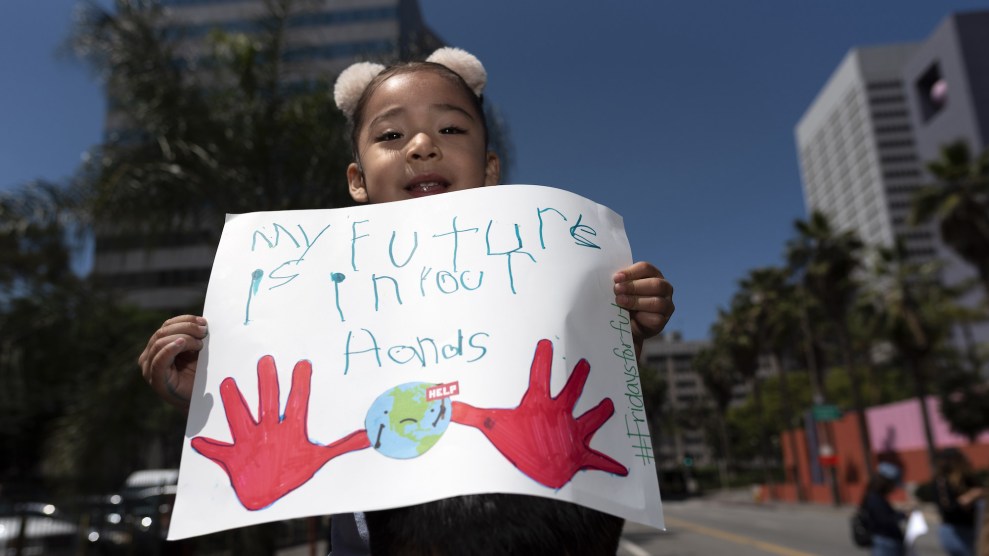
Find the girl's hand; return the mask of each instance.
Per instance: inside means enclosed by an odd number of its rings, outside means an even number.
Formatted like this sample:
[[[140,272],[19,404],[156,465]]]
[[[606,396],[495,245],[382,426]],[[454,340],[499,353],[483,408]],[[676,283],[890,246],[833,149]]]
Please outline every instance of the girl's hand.
[[[203,341],[207,334],[206,320],[201,316],[183,315],[168,320],[152,335],[146,347],[139,357],[138,361],[143,377],[163,400],[180,409],[187,411],[190,403],[199,353],[204,345]]]
[[[672,298],[673,294],[673,287],[656,267],[649,263],[640,261],[614,274],[615,303],[630,311],[631,325],[637,356],[640,352],[643,340],[658,334],[663,330],[673,313],[675,308]]]

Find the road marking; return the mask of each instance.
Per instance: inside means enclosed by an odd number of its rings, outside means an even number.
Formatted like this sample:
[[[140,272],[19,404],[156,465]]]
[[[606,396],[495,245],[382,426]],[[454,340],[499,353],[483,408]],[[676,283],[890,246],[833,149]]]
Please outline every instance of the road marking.
[[[668,516],[664,516],[666,525],[691,531],[696,533],[721,539],[740,544],[752,546],[760,549],[772,554],[776,554],[782,556],[814,556],[813,554],[788,548],[742,535],[735,534],[673,518]]]
[[[632,542],[625,539],[621,539],[619,543],[619,548],[627,552],[633,556],[650,556],[650,553],[645,550],[636,544]]]

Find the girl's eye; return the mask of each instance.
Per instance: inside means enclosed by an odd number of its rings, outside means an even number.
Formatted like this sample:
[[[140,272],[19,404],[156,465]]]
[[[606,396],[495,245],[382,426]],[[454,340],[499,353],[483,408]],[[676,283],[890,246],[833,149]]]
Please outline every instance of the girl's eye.
[[[454,126],[449,126],[440,130],[440,134],[462,134],[467,133],[465,129]]]
[[[394,131],[388,131],[383,133],[382,133],[375,137],[375,142],[380,142],[396,140],[402,137],[401,133]]]

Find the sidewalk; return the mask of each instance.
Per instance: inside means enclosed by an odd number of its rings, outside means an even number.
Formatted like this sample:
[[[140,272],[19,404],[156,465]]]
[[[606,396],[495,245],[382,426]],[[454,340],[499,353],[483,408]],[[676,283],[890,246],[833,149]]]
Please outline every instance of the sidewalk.
[[[818,509],[822,511],[828,511],[846,513],[850,516],[857,504],[845,503],[838,507],[831,504],[823,504],[804,502],[797,502],[773,500],[762,501],[758,500],[751,487],[741,487],[733,489],[709,491],[697,498],[727,504],[751,505],[779,509],[793,508],[808,509]],[[931,503],[918,502],[916,506],[922,513],[929,526],[933,527],[940,523],[940,517],[935,504]]]

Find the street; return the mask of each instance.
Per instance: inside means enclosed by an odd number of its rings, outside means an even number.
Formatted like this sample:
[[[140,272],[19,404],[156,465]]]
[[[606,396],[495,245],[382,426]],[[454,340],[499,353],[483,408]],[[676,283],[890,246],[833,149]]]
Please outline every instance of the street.
[[[727,554],[734,556],[763,556],[767,555],[792,556],[826,556],[852,554],[868,554],[867,550],[855,547],[851,540],[849,522],[853,507],[836,508],[825,506],[786,504],[760,504],[728,500],[692,499],[684,501],[663,501],[664,512],[667,528],[665,532],[633,523],[627,523],[618,554],[622,556],[701,556]],[[942,554],[936,536],[937,516],[924,509],[930,531],[919,539],[916,545],[916,556],[934,556]]]

